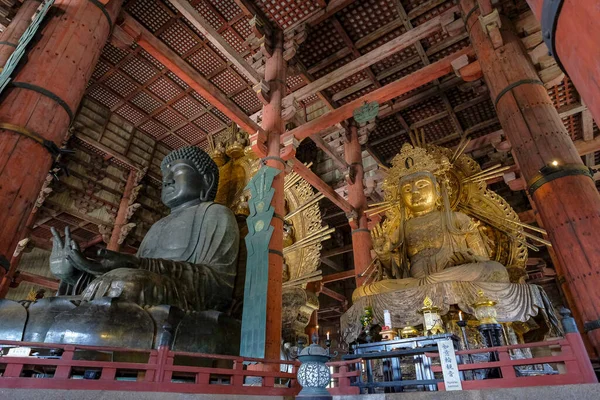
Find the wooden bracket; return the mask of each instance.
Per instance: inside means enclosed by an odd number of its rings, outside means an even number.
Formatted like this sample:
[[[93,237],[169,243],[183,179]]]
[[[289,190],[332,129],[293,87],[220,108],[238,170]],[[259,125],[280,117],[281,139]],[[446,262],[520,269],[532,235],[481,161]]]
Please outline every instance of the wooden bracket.
[[[253,88],[257,95],[260,101],[265,105],[269,104],[270,100],[270,87],[269,83],[263,80],[261,80],[261,81],[254,85]]]
[[[479,60],[477,60],[459,69],[458,72],[459,76],[466,82],[476,81],[483,77],[483,74]]]
[[[283,107],[282,114],[281,116],[283,120],[287,122],[293,119],[296,114],[300,109],[300,104],[294,99],[293,98],[291,104],[284,104]]]
[[[284,48],[283,57],[286,61],[290,61],[295,55],[300,45],[306,40],[307,36],[306,24],[300,24],[300,25],[284,34]]]
[[[479,15],[479,21],[482,26],[482,29],[488,34],[495,50],[503,45],[503,41],[500,29],[502,25],[498,9],[494,9],[492,12],[486,15]]]
[[[469,82],[476,81],[480,79],[483,75],[479,61],[469,62],[468,56],[464,55],[455,60],[451,63],[455,73],[459,77],[461,77],[464,81]]]
[[[265,132],[257,131],[252,135],[250,137],[250,145],[254,154],[261,158],[266,157],[267,153],[267,149],[266,144],[267,140],[267,136]]]
[[[283,146],[280,151],[280,156],[283,160],[287,161],[293,159],[296,154],[296,150],[300,143],[293,135],[282,135],[281,140]]]
[[[368,122],[362,126],[359,127],[357,132],[358,134],[358,140],[361,145],[363,145],[367,143],[369,134],[376,128],[376,120],[373,120]]]

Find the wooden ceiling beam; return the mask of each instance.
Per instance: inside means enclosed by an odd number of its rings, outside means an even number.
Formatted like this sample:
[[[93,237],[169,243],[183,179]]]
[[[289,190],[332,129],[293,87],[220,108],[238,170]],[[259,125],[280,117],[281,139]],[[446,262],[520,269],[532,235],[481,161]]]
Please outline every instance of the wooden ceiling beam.
[[[325,8],[306,19],[305,22],[313,26],[315,26],[329,18],[339,11],[351,4],[357,0],[330,0]],[[290,27],[286,29],[294,29],[292,28],[298,24],[293,24],[295,25]]]
[[[15,278],[16,282],[25,282],[33,284],[47,288],[53,290],[57,291],[60,283],[59,280],[38,275],[23,271],[17,271],[17,274]]]
[[[568,117],[581,112],[587,110],[587,108],[584,104],[580,103],[573,103],[558,108],[557,111],[561,119],[564,118]]]
[[[328,250],[322,250],[321,253],[321,258],[328,258],[353,251],[353,247],[352,244],[351,244],[341,247]]]
[[[467,55],[473,56],[474,53],[471,47],[467,47],[398,80],[369,93],[321,116],[309,122],[286,133],[286,137],[292,135],[298,140],[302,140],[327,128],[352,117],[354,110],[361,106],[366,102],[377,102],[382,103],[392,99],[417,88],[433,80],[445,76],[454,70],[450,63],[460,56]]]
[[[106,146],[101,143],[94,140],[84,135],[76,135],[77,139],[105,153],[127,165],[133,169],[138,170],[144,169],[143,167],[131,160],[127,157],[118,153]]]
[[[187,0],[170,0],[174,7],[197,29],[207,38],[209,42],[215,46],[226,58],[229,61],[250,80],[252,84],[256,84],[260,82],[262,78],[258,72],[222,37],[194,8]]]
[[[337,271],[342,271],[345,269],[344,268],[334,261],[328,258],[321,258],[320,262],[328,266],[334,270]]]
[[[337,273],[336,273],[323,276],[321,283],[324,284],[339,281],[348,279],[356,277],[355,276],[355,270],[354,269]]]
[[[576,140],[574,143],[579,155],[584,155],[588,154],[593,153],[600,150],[600,135],[590,140]]]
[[[291,164],[291,169],[303,178],[326,197],[334,203],[334,204],[347,213],[354,211],[354,208],[330,186],[326,183],[312,171],[297,159],[294,158],[287,163]]]
[[[441,118],[449,117],[453,125],[455,130],[460,136],[464,135],[464,130],[454,111],[446,94],[442,91],[440,91],[440,97],[448,114]],[[407,31],[411,31],[414,27],[406,12],[405,8],[400,0],[395,1],[396,8]],[[433,53],[427,53],[423,47],[421,41],[417,41],[415,44],[415,48],[423,65],[427,66],[431,63],[429,59],[429,54],[435,54]],[[450,42],[454,43],[464,39],[466,32],[463,32],[463,39],[456,40],[458,35],[450,38]],[[439,87],[440,83],[439,79],[435,79],[434,83],[436,87]],[[415,129],[412,126],[411,129]],[[424,124],[420,126],[427,125]]]
[[[348,302],[345,296],[335,291],[324,286],[323,285],[320,289],[320,293],[339,301],[343,303],[344,303]]]
[[[472,133],[477,131],[499,123],[499,121],[497,117],[495,117],[477,124],[465,130],[465,135],[469,135]]]
[[[425,38],[438,31],[450,22],[454,21],[454,16],[458,9],[454,6],[443,13],[435,17],[413,29],[366,54],[359,57],[338,69],[328,74],[297,90],[283,99],[284,106],[287,107],[293,104],[294,100],[300,101],[347,78],[392,55],[413,45],[418,41]]]
[[[320,149],[330,157],[336,165],[340,172],[344,173],[349,170],[349,166],[342,156],[335,151],[329,144],[325,142],[321,135],[314,135],[310,137]]]
[[[380,112],[378,116],[381,118],[387,117],[404,109],[433,97],[437,96],[441,93],[455,87],[465,82],[460,77],[454,76],[449,79],[444,81],[437,86],[431,87],[415,94],[412,96],[395,102],[392,107],[380,108]]]
[[[198,72],[161,41],[128,14],[126,12],[121,26],[115,26],[115,30],[121,35],[124,33],[160,62],[229,118],[240,126],[245,131],[252,134],[256,132],[266,135],[263,129],[255,122],[218,88]]]

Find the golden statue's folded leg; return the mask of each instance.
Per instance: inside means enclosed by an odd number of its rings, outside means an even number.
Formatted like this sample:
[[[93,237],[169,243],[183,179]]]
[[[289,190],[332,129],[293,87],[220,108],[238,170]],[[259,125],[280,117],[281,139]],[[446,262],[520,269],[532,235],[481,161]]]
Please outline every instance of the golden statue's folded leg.
[[[542,310],[552,313],[544,299],[543,289],[535,285],[519,284],[503,282],[442,282],[375,294],[362,287],[356,290],[353,299],[353,304],[341,318],[341,325],[342,331],[348,330],[349,334],[348,340],[355,340],[361,332],[360,318],[364,313],[364,308],[370,305],[373,309],[375,322],[383,321],[383,310],[390,310],[392,314],[392,322],[394,327],[403,327],[409,325],[422,325],[422,315],[418,312],[423,306],[423,302],[426,297],[430,298],[435,306],[439,307],[441,315],[447,314],[451,305],[457,304],[460,309],[469,314],[473,314],[475,310],[471,306],[476,300],[478,291],[482,290],[486,296],[496,301],[497,319],[500,322],[526,321],[535,316]],[[383,287],[382,281],[377,283],[379,288]]]

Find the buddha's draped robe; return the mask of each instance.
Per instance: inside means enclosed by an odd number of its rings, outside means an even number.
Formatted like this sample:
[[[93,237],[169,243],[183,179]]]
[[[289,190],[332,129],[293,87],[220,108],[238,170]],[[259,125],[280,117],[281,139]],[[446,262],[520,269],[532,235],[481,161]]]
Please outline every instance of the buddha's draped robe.
[[[163,304],[176,306],[186,310],[212,310],[225,311],[231,303],[236,270],[239,245],[239,231],[234,215],[227,207],[211,202],[205,202],[193,207],[177,210],[153,225],[142,242],[137,254],[140,259],[139,269],[127,268],[117,268],[95,279],[85,290],[82,295],[84,301],[106,296],[123,298],[134,302],[142,306],[149,306]]]

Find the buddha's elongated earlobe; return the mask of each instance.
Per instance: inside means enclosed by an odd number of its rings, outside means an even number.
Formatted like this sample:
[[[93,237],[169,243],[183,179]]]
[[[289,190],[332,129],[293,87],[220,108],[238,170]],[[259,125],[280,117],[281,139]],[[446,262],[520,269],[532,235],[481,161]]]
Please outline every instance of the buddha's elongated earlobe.
[[[210,200],[210,195],[212,191],[214,186],[216,183],[213,175],[211,174],[203,174],[203,179],[205,183],[204,187],[200,194],[200,200],[204,202]]]

